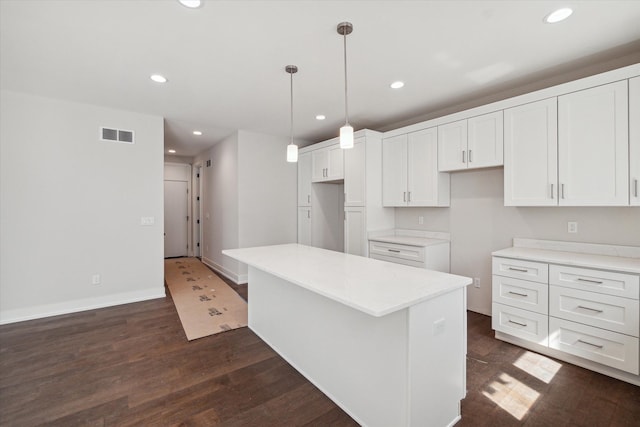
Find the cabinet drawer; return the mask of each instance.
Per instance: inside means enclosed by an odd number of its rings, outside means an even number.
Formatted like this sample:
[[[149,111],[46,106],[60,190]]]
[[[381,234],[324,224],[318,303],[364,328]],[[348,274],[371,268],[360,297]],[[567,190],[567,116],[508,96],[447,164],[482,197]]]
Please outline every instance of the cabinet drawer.
[[[384,257],[384,259],[391,258],[415,262],[422,263],[424,266],[425,256],[425,248],[423,247],[380,242],[370,241],[369,252],[373,259],[375,254]],[[398,262],[400,261],[392,260]]]
[[[503,332],[544,346],[548,346],[548,316],[493,302],[492,307],[492,328],[497,331]]]
[[[493,257],[492,264],[493,274],[544,283],[548,283],[548,264],[507,258]]]
[[[636,338],[565,320],[549,317],[549,324],[550,335],[549,347],[581,357],[637,375],[639,371],[639,340]]]
[[[551,265],[549,273],[549,283],[555,285],[591,291],[604,294],[615,295],[629,298],[638,299],[639,295],[640,280],[640,276],[631,274],[611,272],[584,268],[555,265]]]
[[[639,319],[639,301],[626,298],[555,286],[550,286],[550,298],[549,311],[550,315],[560,318],[621,333],[638,337],[640,328]]]
[[[544,314],[548,314],[548,285],[536,282],[522,280],[503,276],[493,275],[492,282],[492,287],[493,301],[515,307],[533,311],[537,313]]]

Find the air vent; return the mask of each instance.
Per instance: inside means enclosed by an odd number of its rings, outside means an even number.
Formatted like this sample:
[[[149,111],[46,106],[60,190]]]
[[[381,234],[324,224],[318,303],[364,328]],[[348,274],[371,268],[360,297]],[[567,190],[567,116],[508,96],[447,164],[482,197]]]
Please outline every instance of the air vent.
[[[129,130],[115,129],[114,128],[100,127],[100,141],[117,142],[129,144],[134,144],[134,132]]]

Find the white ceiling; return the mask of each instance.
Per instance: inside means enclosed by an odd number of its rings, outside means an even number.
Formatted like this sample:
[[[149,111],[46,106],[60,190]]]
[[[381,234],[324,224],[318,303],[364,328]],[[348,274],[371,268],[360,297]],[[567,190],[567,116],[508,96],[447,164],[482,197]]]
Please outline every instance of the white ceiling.
[[[640,0],[534,1],[224,1],[208,0],[198,9],[187,9],[174,0],[0,0],[0,80],[1,88],[163,116],[165,120],[165,148],[175,148],[180,155],[193,156],[238,129],[289,137],[289,76],[283,68],[290,63],[300,67],[294,78],[295,137],[314,142],[336,136],[344,120],[343,40],[335,28],[340,21],[352,21],[355,31],[347,38],[349,69],[349,113],[353,127],[387,130],[395,125],[412,123],[439,110],[547,80],[574,67],[626,57],[637,63],[640,52]],[[561,6],[571,6],[575,14],[560,24],[544,24],[543,16]],[[148,75],[160,72],[170,80],[162,86],[151,81]],[[393,80],[403,80],[407,85],[398,91],[388,88]],[[319,113],[327,115],[325,122],[314,120]],[[195,128],[205,133],[198,138],[191,133]]]

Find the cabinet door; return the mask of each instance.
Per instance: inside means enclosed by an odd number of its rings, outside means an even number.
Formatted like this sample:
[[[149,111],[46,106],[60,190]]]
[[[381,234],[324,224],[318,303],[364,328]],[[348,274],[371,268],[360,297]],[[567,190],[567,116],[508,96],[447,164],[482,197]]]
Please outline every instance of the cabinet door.
[[[503,164],[503,111],[499,111],[492,113],[470,118],[468,122],[467,165],[468,168],[480,168],[485,167],[498,166]]]
[[[629,146],[630,188],[630,204],[636,206],[640,206],[640,76],[629,80],[629,132],[630,130],[629,138],[630,148]]]
[[[359,138],[355,140],[353,149],[344,150],[344,187],[345,197],[344,206],[365,206],[365,171],[366,151],[365,138]]]
[[[367,256],[367,247],[366,230],[365,211],[365,207],[345,207],[344,236],[344,252],[350,254],[362,256]]]
[[[312,182],[321,182],[327,180],[327,176],[329,161],[329,154],[328,150],[324,149],[320,149],[318,150],[312,151]]]
[[[312,170],[312,162],[311,153],[299,154],[298,163],[298,206],[311,206]]]
[[[628,130],[628,102],[627,81],[625,80],[564,95],[558,98],[558,125],[559,135],[558,146],[560,198],[558,204],[568,206],[629,205],[628,151],[629,147]]]
[[[382,169],[383,191],[383,206],[387,207],[400,206],[407,206],[407,134],[388,138],[383,140],[382,145]]]
[[[330,180],[338,180],[344,178],[344,150],[339,147],[339,144],[328,148],[328,167],[327,178]]]
[[[311,207],[298,207],[298,242],[299,244],[311,246],[311,229],[312,231],[311,222]]]
[[[466,169],[467,167],[467,119],[439,126],[438,127],[438,167],[439,171],[446,171]]]
[[[504,206],[554,206],[558,204],[557,198],[557,99],[556,97],[504,110]]]
[[[407,147],[407,200],[409,206],[449,206],[449,173],[438,173],[438,160],[437,156],[438,150],[437,129],[435,127],[408,134]]]

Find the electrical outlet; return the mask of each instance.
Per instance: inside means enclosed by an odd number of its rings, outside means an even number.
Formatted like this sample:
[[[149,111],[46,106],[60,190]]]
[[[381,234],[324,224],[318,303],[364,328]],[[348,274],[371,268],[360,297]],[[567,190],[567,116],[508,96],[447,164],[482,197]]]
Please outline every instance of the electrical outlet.
[[[92,274],[91,281],[92,285],[99,285],[101,282],[100,275],[98,274],[94,274],[93,276]]]
[[[422,225],[423,223],[424,225],[424,218],[423,216],[419,216],[418,219],[418,224]]]
[[[568,233],[577,233],[578,231],[578,223],[576,222],[570,222],[572,221],[568,222]]]
[[[480,278],[474,278],[473,280],[473,284],[475,288],[480,288],[481,284]]]
[[[155,218],[153,217],[141,217],[141,222],[139,223],[143,226],[149,226],[154,225],[155,221]]]

